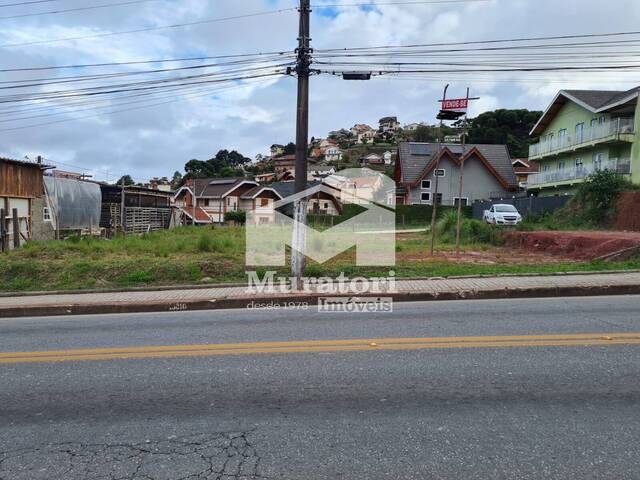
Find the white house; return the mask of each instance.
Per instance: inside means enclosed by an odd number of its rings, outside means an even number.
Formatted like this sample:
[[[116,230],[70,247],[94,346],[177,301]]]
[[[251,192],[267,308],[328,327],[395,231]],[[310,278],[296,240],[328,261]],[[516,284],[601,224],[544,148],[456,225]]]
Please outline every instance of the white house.
[[[334,162],[341,161],[343,157],[343,152],[338,146],[334,145],[330,145],[325,149],[324,153],[324,157],[327,162]]]
[[[372,143],[377,133],[375,129],[366,124],[356,124],[350,130],[353,135],[356,136],[356,142],[359,144]]]
[[[323,165],[310,164],[308,167],[308,181],[320,180],[336,173],[336,167],[328,165]]]

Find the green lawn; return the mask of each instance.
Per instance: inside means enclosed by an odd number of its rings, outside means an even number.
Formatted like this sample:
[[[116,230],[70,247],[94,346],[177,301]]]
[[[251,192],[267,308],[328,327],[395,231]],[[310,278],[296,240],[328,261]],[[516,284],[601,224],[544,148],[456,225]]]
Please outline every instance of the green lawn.
[[[31,242],[21,249],[0,255],[0,291],[73,290],[143,286],[180,285],[204,283],[246,282],[244,259],[244,231],[243,227],[215,228],[182,227],[171,231],[109,240],[93,239],[74,239],[63,241]],[[536,273],[640,268],[640,259],[621,263],[546,263],[520,264],[511,262],[490,264],[460,263],[441,258],[425,258],[429,248],[427,234],[398,235],[398,264],[394,269],[398,277],[441,277],[463,275],[521,273]],[[342,272],[351,276],[385,276],[389,269],[354,267],[355,254],[353,249],[322,265],[310,264],[307,271],[308,276],[337,276]],[[471,244],[464,248],[481,251],[495,248],[486,244]],[[440,244],[438,251],[451,251],[451,244]],[[279,274],[287,274],[287,268],[280,268]]]

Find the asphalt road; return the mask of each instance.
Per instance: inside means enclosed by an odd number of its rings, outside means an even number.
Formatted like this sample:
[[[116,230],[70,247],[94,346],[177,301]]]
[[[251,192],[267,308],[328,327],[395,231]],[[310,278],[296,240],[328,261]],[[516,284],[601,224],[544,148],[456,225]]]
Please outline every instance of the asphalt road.
[[[377,479],[640,479],[640,344],[551,346],[467,347],[464,343],[454,348],[344,351],[311,351],[108,360],[48,362],[29,352],[35,363],[0,363],[0,479],[50,480],[129,479]],[[617,334],[640,333],[640,296],[396,304],[394,314],[338,314],[291,312],[237,311],[12,319],[0,320],[0,353],[132,347],[332,340],[597,334],[598,338],[615,339]]]

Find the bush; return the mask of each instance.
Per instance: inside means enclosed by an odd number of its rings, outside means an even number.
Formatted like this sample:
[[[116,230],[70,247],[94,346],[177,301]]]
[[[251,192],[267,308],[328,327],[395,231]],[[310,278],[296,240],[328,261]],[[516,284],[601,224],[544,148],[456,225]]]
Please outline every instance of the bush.
[[[242,211],[230,211],[225,213],[225,217],[224,218],[225,222],[234,222],[242,225],[246,223],[246,212]]]
[[[577,194],[568,206],[577,214],[577,219],[583,223],[588,223],[603,226],[609,223],[615,213],[615,203],[620,193],[626,190],[632,190],[635,188],[628,180],[612,170],[601,170],[592,174],[578,187]]]
[[[431,223],[432,213],[433,210],[431,205],[396,205],[396,223],[399,225],[407,224],[405,225],[418,224],[423,225]],[[449,206],[439,205],[437,211],[438,218],[443,218],[448,212],[457,212],[457,207]],[[463,217],[472,217],[472,206],[462,207],[462,213]]]
[[[496,228],[485,224],[479,220],[467,218],[461,219],[460,238],[462,244],[476,244],[480,243],[495,244],[499,244],[500,240],[499,233]],[[437,233],[440,241],[445,244],[454,243],[456,238],[457,214],[455,211],[448,211],[439,221],[437,227]]]

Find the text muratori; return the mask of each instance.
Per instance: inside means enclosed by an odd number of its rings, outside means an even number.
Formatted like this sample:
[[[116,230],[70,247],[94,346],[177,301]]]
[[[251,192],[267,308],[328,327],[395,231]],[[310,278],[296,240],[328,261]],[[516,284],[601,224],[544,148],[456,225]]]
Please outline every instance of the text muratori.
[[[302,288],[298,290],[292,288],[292,278],[283,276],[276,277],[277,271],[266,271],[261,279],[258,272],[251,271],[247,272],[248,280],[247,294],[271,294],[295,292],[302,293],[337,294],[363,294],[396,293],[396,279],[394,271],[390,271],[388,277],[375,277],[371,278],[359,277],[349,278],[342,272],[337,278],[325,277],[302,277]]]

